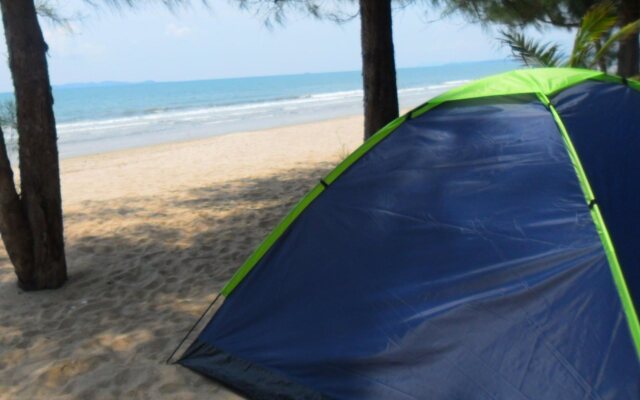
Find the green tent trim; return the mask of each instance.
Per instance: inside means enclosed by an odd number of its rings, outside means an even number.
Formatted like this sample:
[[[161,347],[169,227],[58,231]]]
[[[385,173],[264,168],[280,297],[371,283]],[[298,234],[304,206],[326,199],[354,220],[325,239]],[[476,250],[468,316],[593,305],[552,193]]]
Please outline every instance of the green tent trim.
[[[636,349],[637,354],[640,360],[640,326],[635,308],[620,265],[618,260],[614,246],[601,213],[590,184],[577,152],[572,142],[569,134],[559,114],[547,96],[543,94],[538,94],[539,99],[550,111],[561,133],[570,158],[573,165],[591,215],[597,231],[604,248],[611,271],[628,323]]]
[[[594,202],[594,196],[582,165],[559,114],[550,102],[548,96],[588,80],[596,80],[624,84],[640,92],[640,82],[626,79],[592,70],[567,68],[538,68],[512,71],[484,78],[453,89],[434,98],[392,121],[367,140],[308,192],[256,249],[222,289],[221,294],[227,298],[266,253],[305,209],[332,183],[353,164],[394,131],[407,120],[420,116],[441,104],[448,102],[489,97],[529,94],[535,94],[550,111],[560,131],[585,197],[586,203],[591,210],[591,214],[605,251],[612,274],[632,336],[638,357],[640,360],[640,323],[612,242],[599,208]]]

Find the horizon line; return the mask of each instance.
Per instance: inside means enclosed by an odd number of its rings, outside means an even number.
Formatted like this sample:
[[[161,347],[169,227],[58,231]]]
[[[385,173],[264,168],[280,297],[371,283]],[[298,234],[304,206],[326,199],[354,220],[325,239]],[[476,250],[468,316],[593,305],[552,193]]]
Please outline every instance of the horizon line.
[[[279,74],[252,75],[211,78],[202,78],[179,80],[149,80],[131,81],[109,80],[95,81],[73,82],[51,84],[52,89],[79,88],[104,85],[107,86],[123,86],[150,83],[164,84],[165,83],[177,83],[207,81],[243,79],[294,76],[320,74],[347,73],[354,72],[361,72],[360,68],[352,70],[340,70],[326,71],[306,72]],[[475,63],[506,62],[512,61],[508,58],[497,58],[495,59],[474,60],[466,61],[441,63],[417,66],[397,67],[397,70],[410,69],[441,67],[453,65],[458,65]],[[0,95],[12,94],[13,90],[5,91],[0,92]]]

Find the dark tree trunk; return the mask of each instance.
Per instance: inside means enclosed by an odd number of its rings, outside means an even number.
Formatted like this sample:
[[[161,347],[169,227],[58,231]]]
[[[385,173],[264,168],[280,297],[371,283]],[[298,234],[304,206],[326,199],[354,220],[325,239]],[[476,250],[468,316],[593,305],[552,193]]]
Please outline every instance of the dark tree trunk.
[[[32,262],[31,268],[21,268],[14,264],[20,286],[28,290],[60,287],[67,279],[64,245],[57,141],[51,90],[46,56],[47,48],[39,25],[33,0],[0,0],[0,4],[16,100],[17,124],[20,165],[21,194],[20,203],[29,228],[21,231],[30,233],[31,242],[27,244],[22,243],[18,247],[31,246],[31,257],[22,258]],[[6,247],[14,246],[11,240],[7,241],[7,234],[11,237],[14,232],[2,232]],[[12,248],[9,253],[21,253],[17,248]]]
[[[363,65],[364,99],[364,114],[365,120],[364,135],[367,139],[392,120],[398,117],[399,112],[392,28],[392,19],[391,0],[360,0],[361,38]]]
[[[602,57],[597,61],[598,67],[602,72],[607,73],[607,62],[606,57]],[[596,52],[598,52],[601,50],[602,46],[602,41],[600,40],[595,41]]]
[[[618,52],[618,74],[625,77],[635,76],[639,74],[640,62],[640,43],[638,34],[634,34],[625,40],[621,42]],[[620,19],[623,26],[640,18],[640,0],[622,0],[620,10]]]
[[[33,275],[33,269],[32,238],[27,219],[23,209],[21,201],[17,193],[3,135],[2,129],[0,127],[0,232],[8,254],[10,259],[13,264],[19,280],[22,276],[27,277]]]

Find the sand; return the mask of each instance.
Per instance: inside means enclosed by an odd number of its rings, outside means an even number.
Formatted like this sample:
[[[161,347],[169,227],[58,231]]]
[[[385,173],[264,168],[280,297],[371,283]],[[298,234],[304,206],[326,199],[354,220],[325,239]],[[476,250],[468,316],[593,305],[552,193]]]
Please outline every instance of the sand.
[[[26,293],[17,288],[13,271],[4,250],[0,247],[0,399],[103,399],[128,398],[161,399],[237,399],[238,395],[182,367],[164,363],[179,341],[221,288],[257,245],[307,190],[361,142],[362,120],[359,116],[268,130],[233,134],[196,141],[162,145],[65,160],[61,162],[66,245],[69,280],[60,290]]]

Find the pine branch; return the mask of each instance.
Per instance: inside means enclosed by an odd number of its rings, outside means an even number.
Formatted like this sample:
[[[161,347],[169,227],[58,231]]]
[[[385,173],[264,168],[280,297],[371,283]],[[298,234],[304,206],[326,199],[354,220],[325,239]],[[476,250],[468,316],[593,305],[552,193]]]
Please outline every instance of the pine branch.
[[[543,43],[539,42],[533,39],[528,38],[522,33],[511,31],[506,31],[502,30],[499,39],[504,45],[510,47],[513,57],[527,66],[559,67],[562,63],[562,58],[559,46],[551,42]]]

